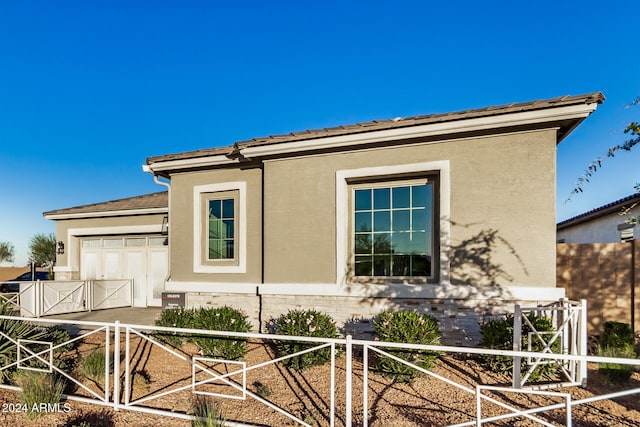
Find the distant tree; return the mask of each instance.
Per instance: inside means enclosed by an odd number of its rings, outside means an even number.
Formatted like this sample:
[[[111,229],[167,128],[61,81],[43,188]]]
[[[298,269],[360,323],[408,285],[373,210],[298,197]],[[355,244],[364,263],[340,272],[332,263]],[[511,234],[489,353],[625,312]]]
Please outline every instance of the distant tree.
[[[13,262],[14,260],[15,253],[14,248],[12,244],[8,242],[0,242],[0,263],[7,261],[8,262]]]
[[[32,237],[29,244],[29,261],[34,262],[39,267],[47,267],[51,269],[55,263],[56,257],[56,239],[55,234],[42,234],[38,233]]]
[[[572,196],[583,192],[583,188],[590,180],[597,170],[602,169],[602,163],[605,158],[614,157],[616,152],[621,151],[630,151],[636,146],[640,144],[640,122],[632,121],[624,128],[624,133],[630,135],[630,138],[624,141],[624,143],[613,146],[609,148],[606,154],[598,158],[589,164],[587,168],[576,184],[566,201],[570,201]],[[624,208],[620,214],[627,217],[626,222],[636,224],[640,222],[640,216],[630,216],[631,210],[638,206],[638,202]],[[640,95],[627,106],[627,108],[640,105]],[[634,187],[635,191],[640,193],[640,183],[636,183]],[[637,170],[632,171],[637,173]]]

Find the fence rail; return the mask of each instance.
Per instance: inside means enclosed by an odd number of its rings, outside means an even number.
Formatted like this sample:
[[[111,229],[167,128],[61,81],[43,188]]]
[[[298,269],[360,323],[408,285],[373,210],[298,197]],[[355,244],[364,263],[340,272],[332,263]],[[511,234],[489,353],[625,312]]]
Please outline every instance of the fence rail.
[[[38,317],[50,315],[72,313],[101,309],[133,306],[133,280],[126,279],[118,280],[53,281],[12,282],[20,285],[19,292],[0,295],[17,309],[23,317]]]
[[[640,367],[640,359],[614,358],[574,354],[535,353],[526,351],[498,350],[479,348],[407,344],[353,339],[350,335],[343,339],[331,339],[282,335],[228,332],[115,323],[68,321],[55,319],[0,316],[0,321],[25,322],[41,325],[60,325],[69,329],[76,328],[77,334],[67,342],[52,344],[45,351],[35,351],[24,341],[0,331],[0,340],[8,340],[20,350],[20,359],[0,367],[0,371],[12,368],[23,369],[24,362],[31,358],[77,385],[79,393],[64,395],[67,399],[97,404],[119,410],[130,410],[191,420],[195,419],[193,415],[161,407],[165,398],[181,393],[206,394],[241,400],[251,399],[262,404],[267,411],[274,411],[299,425],[310,426],[309,422],[286,407],[249,390],[247,386],[247,374],[257,374],[261,368],[277,366],[288,358],[327,348],[331,349],[329,389],[317,391],[326,401],[327,421],[330,426],[340,425],[353,426],[356,414],[359,425],[368,426],[371,388],[369,382],[369,354],[387,357],[417,369],[437,381],[442,381],[466,394],[476,402],[476,416],[454,426],[472,426],[515,417],[539,420],[539,413],[563,408],[566,413],[566,425],[571,425],[572,409],[581,404],[640,393],[639,388],[574,400],[567,392],[541,391],[530,388],[499,387],[491,384],[478,384],[472,387],[414,365],[390,353],[393,349],[435,351],[459,356],[480,355],[496,355],[517,358],[528,357],[567,363],[572,361],[580,363],[613,363]],[[238,339],[252,339],[266,341],[295,341],[309,343],[312,347],[292,355],[275,358],[251,365],[244,362],[224,360],[202,356],[190,356],[156,338],[158,332]],[[98,388],[89,386],[74,372],[57,368],[47,352],[71,343],[84,340],[99,341],[107,359],[105,372]],[[157,390],[151,389],[144,396],[137,395],[134,377],[137,373],[134,366],[141,353],[141,347],[150,355],[152,348],[170,355],[175,361],[172,366],[183,364],[189,368],[184,381],[173,381]],[[561,403],[523,409],[490,396],[497,391],[529,395],[538,394],[554,398]],[[499,416],[485,416],[482,409],[485,402],[500,406],[506,413]],[[355,368],[354,350],[362,350],[362,383],[353,381],[360,375]],[[344,377],[338,382],[337,352],[343,349]],[[361,413],[359,404],[353,401],[353,390],[362,387],[363,396]],[[213,392],[203,389],[209,385],[228,387],[228,393]],[[15,386],[1,384],[0,388],[16,390]],[[113,370],[108,370],[112,358]],[[224,365],[224,370],[219,370],[218,365]],[[339,387],[341,402],[336,392]]]

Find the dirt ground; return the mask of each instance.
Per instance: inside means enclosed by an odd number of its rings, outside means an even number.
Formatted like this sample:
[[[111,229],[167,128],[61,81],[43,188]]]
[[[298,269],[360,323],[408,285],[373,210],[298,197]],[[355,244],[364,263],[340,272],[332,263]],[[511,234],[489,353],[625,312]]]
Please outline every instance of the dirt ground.
[[[278,362],[249,370],[246,378],[247,390],[257,396],[241,400],[241,391],[220,382],[198,385],[195,391],[224,394],[235,398],[212,397],[226,420],[246,425],[269,426],[301,425],[281,414],[275,407],[284,409],[312,426],[329,426],[331,378],[329,365],[312,368],[301,373],[290,370]],[[369,371],[368,402],[370,426],[436,426],[467,422],[476,419],[476,399],[471,393],[447,384],[441,380],[426,376],[418,378],[409,384],[400,384]],[[189,363],[144,339],[135,338],[130,367],[135,374],[129,389],[132,401],[149,398],[138,406],[182,413],[189,411],[194,397],[190,386],[192,371]],[[69,400],[56,412],[44,413],[38,418],[29,418],[15,409],[19,401],[16,392],[0,389],[0,426],[73,426],[85,422],[92,426],[189,426],[192,422],[177,418],[150,414],[129,410],[114,411],[104,406]],[[637,394],[627,397],[578,405],[573,408],[573,426],[640,426],[640,398]],[[473,358],[442,356],[432,372],[473,390],[476,384],[509,386],[509,378],[488,372]],[[600,377],[595,366],[590,366],[587,388],[574,387],[554,391],[570,393],[575,400],[626,389],[640,388],[640,373],[635,372],[630,382],[621,386],[609,384]],[[363,372],[361,360],[356,355],[352,374],[353,388],[352,403],[353,425],[363,425]],[[529,396],[518,393],[490,395],[520,410],[564,402],[557,397]],[[345,426],[345,360],[342,354],[336,361],[335,402],[336,426]],[[252,342],[244,359],[248,368],[275,358],[272,347],[260,342]],[[100,345],[97,337],[90,337],[87,341],[65,356],[70,361],[77,361]],[[540,417],[554,425],[565,425],[566,410],[562,409],[543,413]],[[223,373],[238,370],[238,365],[201,361],[209,370]],[[521,417],[507,419],[490,425],[515,426],[541,425]],[[483,402],[482,411],[485,417],[508,412],[493,404]],[[83,385],[100,394],[104,394],[103,383],[82,379]],[[197,356],[195,346],[185,345],[179,353],[186,357]],[[86,390],[76,386],[74,394],[90,396]],[[242,374],[233,374],[228,379],[242,383]],[[211,377],[202,372],[196,372],[196,381]],[[181,387],[185,389],[160,396],[156,395]]]

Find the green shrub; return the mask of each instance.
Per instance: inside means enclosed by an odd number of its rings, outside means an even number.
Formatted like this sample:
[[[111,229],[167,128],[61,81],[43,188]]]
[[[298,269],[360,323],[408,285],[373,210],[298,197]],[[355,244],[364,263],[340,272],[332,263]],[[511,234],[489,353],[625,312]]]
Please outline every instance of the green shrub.
[[[97,349],[84,356],[81,361],[79,367],[80,373],[85,377],[97,383],[103,383],[105,378],[106,360],[106,354],[104,349]],[[113,357],[110,357],[110,373],[113,368]],[[113,356],[112,352],[111,356]]]
[[[248,320],[248,316],[239,310],[226,306],[215,308],[199,308],[194,311],[193,324],[193,328],[215,331],[224,331],[245,333],[251,331],[252,325]],[[244,357],[247,347],[247,338],[203,335],[197,335],[192,338],[194,343],[199,347],[203,355],[220,358],[227,360],[236,360]]]
[[[634,337],[629,324],[618,322],[609,321],[604,324],[603,334],[600,337],[598,347],[598,355],[604,357],[629,358],[635,358]],[[613,383],[622,383],[629,380],[635,366],[610,363],[599,363],[599,373]]]
[[[45,329],[45,336],[44,340],[52,342],[54,346],[59,345],[72,339],[67,329],[59,325],[55,325]],[[70,351],[74,349],[77,345],[77,341],[73,341],[75,342],[68,343],[54,350],[57,353],[62,353]]]
[[[11,319],[0,319],[0,332],[7,335],[11,340],[4,338],[0,339],[0,366],[5,366],[15,362],[17,358],[17,345],[13,342],[19,339],[38,340],[44,340],[46,336],[45,330],[29,322]],[[7,300],[0,302],[0,315],[7,316],[13,316],[17,315],[12,305]],[[15,371],[15,367],[0,371],[0,383],[4,382],[11,374],[11,372]],[[27,363],[35,363],[38,362],[34,360]],[[32,351],[34,350],[29,346]]]
[[[28,370],[19,370],[14,375],[14,380],[17,386],[22,389],[17,393],[21,403],[27,407],[26,416],[30,418],[35,418],[43,413],[37,410],[41,404],[53,405],[59,403],[67,381],[62,377],[53,374]],[[36,407],[36,410],[30,410]]]
[[[190,412],[196,419],[192,421],[192,427],[211,427],[224,425],[225,420],[220,411],[213,401],[201,396],[197,396],[192,405]]]
[[[514,317],[510,315],[504,318],[491,320],[481,325],[482,339],[481,345],[486,348],[506,350],[513,350],[514,326]],[[513,356],[486,355],[482,357],[483,364],[494,372],[504,374],[511,374],[513,370]],[[555,379],[558,371],[558,366],[554,363],[540,363],[528,378],[532,381],[538,381],[544,379]],[[526,316],[537,332],[555,332],[551,319],[531,313]],[[529,332],[534,332],[523,319],[521,332],[522,340],[521,347],[523,351],[529,351]],[[538,338],[533,336],[531,347],[531,352],[542,352],[546,345]],[[521,358],[521,372],[526,372],[529,368],[526,358]],[[559,343],[557,339],[551,346],[551,352],[556,354],[559,350]],[[546,341],[552,337],[544,333],[543,337]]]
[[[309,337],[338,338],[339,334],[335,322],[329,315],[313,310],[291,310],[271,321],[275,334]],[[301,371],[312,366],[326,364],[331,358],[331,347],[327,347],[288,358],[282,361],[283,364],[297,371]],[[297,341],[279,340],[274,343],[276,350],[280,356],[288,356],[322,344],[321,343],[303,342]]]
[[[374,331],[377,339],[381,341],[411,344],[434,345],[439,345],[441,336],[437,320],[430,316],[412,311],[396,311],[388,310],[381,313],[374,321]],[[373,369],[378,371],[384,375],[392,377],[396,381],[405,382],[410,381],[418,375],[419,371],[403,363],[378,354],[375,359]],[[392,349],[384,349],[384,351],[424,369],[430,369],[440,353],[426,350]]]
[[[161,312],[159,318],[155,321],[155,325],[158,326],[176,328],[184,328],[188,329],[194,327],[194,309],[175,308],[170,309],[166,309]],[[176,348],[180,348],[187,341],[189,336],[175,332],[154,331],[153,336],[160,341]]]

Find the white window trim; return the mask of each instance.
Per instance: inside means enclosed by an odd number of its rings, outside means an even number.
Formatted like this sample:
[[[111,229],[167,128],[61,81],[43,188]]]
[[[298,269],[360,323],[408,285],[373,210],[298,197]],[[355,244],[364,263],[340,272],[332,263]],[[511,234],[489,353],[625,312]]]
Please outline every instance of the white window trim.
[[[193,232],[193,271],[196,273],[246,273],[247,233],[246,190],[246,182],[240,181],[238,182],[229,182],[194,186],[193,195],[193,223],[194,227]],[[202,258],[202,238],[205,234],[206,228],[205,218],[203,218],[202,212],[203,208],[201,195],[204,193],[225,192],[223,191],[238,191],[238,244],[236,245],[238,249],[238,264],[231,266],[215,266],[205,264]]]
[[[439,285],[448,285],[450,280],[450,267],[449,258],[450,236],[450,162],[446,160],[402,165],[372,167],[346,170],[337,170],[336,175],[336,277],[338,285],[345,286],[347,279],[347,268],[350,262],[348,251],[349,245],[349,220],[351,210],[349,204],[349,179],[372,177],[381,177],[412,173],[439,173],[440,190],[439,209],[440,215],[439,232],[440,236]]]

